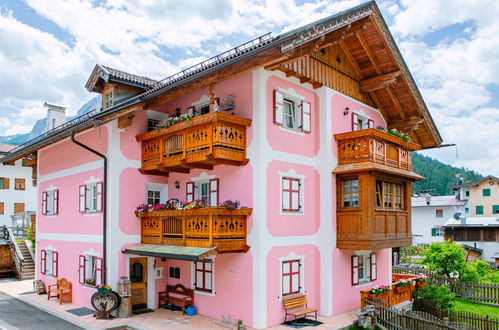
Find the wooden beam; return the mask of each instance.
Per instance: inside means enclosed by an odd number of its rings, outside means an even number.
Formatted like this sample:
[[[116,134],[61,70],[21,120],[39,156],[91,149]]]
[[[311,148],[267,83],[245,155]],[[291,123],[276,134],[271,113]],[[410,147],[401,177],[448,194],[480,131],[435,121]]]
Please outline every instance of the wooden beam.
[[[209,98],[210,96],[209,105],[209,111],[210,113],[213,112],[215,97],[215,83],[210,83],[209,88]]]
[[[397,98],[394,94],[391,88],[392,87],[388,87],[385,89],[398,112],[401,118],[404,120],[406,119],[405,113]]]
[[[370,93],[369,94],[371,98],[372,98],[386,122],[389,122],[389,118],[388,114],[382,105],[374,91]]]
[[[128,114],[118,118],[118,127],[119,129],[123,129],[132,125],[133,121],[134,116],[135,118],[135,113],[130,113]]]
[[[360,71],[360,69],[357,63],[348,50],[343,40],[340,40],[338,44],[340,48],[345,54],[348,59],[352,64],[354,70],[358,76],[359,78],[363,76],[362,75]]]
[[[424,118],[413,118],[415,119],[411,119],[404,121],[390,122],[392,123],[388,124],[388,129],[392,129],[394,128],[401,131],[408,132],[413,131],[418,129],[420,125],[424,122]]]
[[[357,31],[354,33],[362,48],[368,57],[373,66],[379,76],[380,72],[381,74],[381,71],[374,56],[371,51],[369,46],[365,43],[365,41],[358,31]]]
[[[365,79],[360,82],[360,90],[363,92],[370,92],[384,88],[393,85],[401,75],[401,71],[395,71],[393,72],[384,74],[376,76],[371,78]]]

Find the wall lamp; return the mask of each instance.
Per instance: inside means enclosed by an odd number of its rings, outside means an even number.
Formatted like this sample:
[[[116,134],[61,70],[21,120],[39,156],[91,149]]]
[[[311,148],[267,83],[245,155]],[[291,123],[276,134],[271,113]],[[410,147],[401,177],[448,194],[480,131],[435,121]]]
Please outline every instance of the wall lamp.
[[[350,107],[346,107],[343,112],[343,116],[344,114],[345,116],[348,115],[350,109],[348,108]]]
[[[180,189],[180,182],[179,181],[175,181],[174,184],[176,189]]]

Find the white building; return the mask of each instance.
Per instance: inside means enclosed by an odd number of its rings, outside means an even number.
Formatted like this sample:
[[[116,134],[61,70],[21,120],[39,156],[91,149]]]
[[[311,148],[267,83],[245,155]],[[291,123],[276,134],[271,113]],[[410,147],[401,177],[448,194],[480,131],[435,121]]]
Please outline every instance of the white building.
[[[11,227],[12,223],[11,216],[16,213],[36,210],[36,186],[33,185],[32,171],[32,167],[22,164],[26,161],[22,159],[16,161],[14,165],[4,165],[0,162],[0,226],[6,225]],[[4,144],[0,144],[0,158],[15,146]]]
[[[458,199],[455,195],[447,196],[436,196],[424,195],[426,196],[411,197],[413,245],[422,244],[429,244],[435,242],[444,242],[444,230],[442,227],[448,219],[453,217],[457,212],[464,216],[467,201]]]

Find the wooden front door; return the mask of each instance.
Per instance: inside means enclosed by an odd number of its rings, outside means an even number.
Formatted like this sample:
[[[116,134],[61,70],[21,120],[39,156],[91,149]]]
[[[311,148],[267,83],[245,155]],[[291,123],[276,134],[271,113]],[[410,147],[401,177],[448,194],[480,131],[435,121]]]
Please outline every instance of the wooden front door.
[[[147,258],[130,258],[130,280],[132,283],[132,305],[141,305],[143,304],[147,305]]]

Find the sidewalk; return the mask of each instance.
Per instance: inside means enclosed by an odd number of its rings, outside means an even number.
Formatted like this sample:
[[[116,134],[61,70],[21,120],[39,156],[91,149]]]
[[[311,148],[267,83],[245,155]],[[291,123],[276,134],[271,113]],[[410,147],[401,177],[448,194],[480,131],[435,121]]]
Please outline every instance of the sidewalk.
[[[126,327],[143,330],[168,329],[221,329],[228,328],[223,326],[222,321],[204,316],[198,315],[191,317],[183,315],[179,312],[174,312],[164,309],[155,310],[153,313],[148,313],[137,315],[127,319],[97,320],[92,315],[78,316],[66,311],[82,307],[75,304],[64,303],[61,306],[55,298],[48,301],[46,295],[38,295],[33,292],[32,280],[22,281],[18,281],[14,279],[2,279],[0,282],[0,291],[38,308],[46,312],[86,329],[104,329]],[[319,316],[318,320],[325,324],[309,328],[314,330],[339,329],[350,326],[357,318],[354,311],[330,317],[325,317]],[[289,330],[291,328],[280,325],[269,329],[280,329]]]

